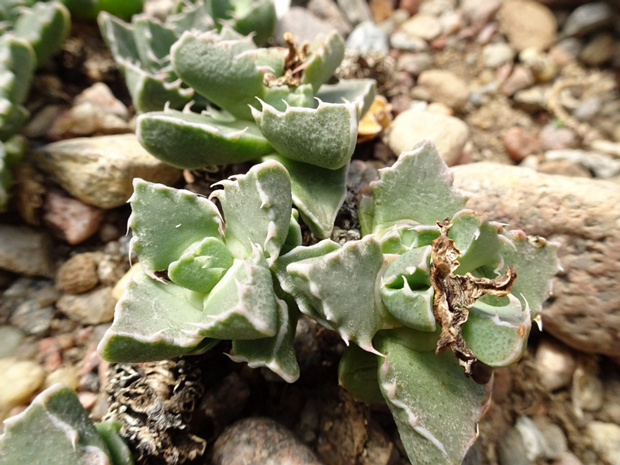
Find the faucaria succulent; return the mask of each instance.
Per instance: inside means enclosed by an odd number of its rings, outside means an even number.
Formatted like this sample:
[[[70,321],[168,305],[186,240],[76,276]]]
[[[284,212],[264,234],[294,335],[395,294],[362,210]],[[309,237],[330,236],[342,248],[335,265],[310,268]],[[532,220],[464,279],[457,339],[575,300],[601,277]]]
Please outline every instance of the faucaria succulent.
[[[426,141],[410,152],[403,153],[392,167],[381,170],[379,179],[371,184],[372,197],[365,198],[359,209],[363,238],[340,245],[330,240],[303,247],[292,201],[290,173],[274,159],[255,166],[245,175],[223,182],[223,189],[212,194],[221,204],[223,219],[211,201],[190,193],[136,180],[132,206],[133,247],[141,264],[118,304],[113,324],[101,343],[99,350],[110,361],[147,361],[210,350],[221,338],[233,340],[232,359],[271,369],[290,382],[296,380],[299,370],[292,347],[298,311],[339,333],[348,346],[339,366],[340,384],[365,402],[386,402],[392,412],[411,462],[459,464],[476,437],[476,424],[489,401],[488,381],[493,369],[517,362],[525,349],[532,319],[536,321],[558,266],[555,246],[540,238],[527,237],[522,231],[510,231],[465,207],[466,196],[452,187],[451,175],[432,143]]]
[[[212,193],[222,206],[223,219],[213,202],[189,192],[135,180],[130,223],[133,232],[132,247],[140,259],[140,266],[117,306],[114,322],[102,341],[99,350],[106,359],[117,361],[152,361],[207,351],[222,339],[232,340],[236,359],[248,361],[251,366],[267,366],[288,381],[296,380],[299,369],[291,346],[297,315],[280,294],[279,285],[271,271],[281,254],[300,243],[301,234],[293,213],[289,175],[282,165],[273,160],[255,166],[245,175],[222,182],[223,188]]]
[[[25,464],[36,465],[62,465],[84,463],[100,465],[133,465],[133,459],[128,447],[118,433],[118,426],[113,423],[100,423],[96,425],[92,423],[73,390],[58,383],[39,394],[25,411],[4,421],[4,432],[0,437],[0,464],[5,465]]]
[[[179,2],[179,8],[163,21],[141,14],[133,16],[130,24],[105,11],[99,15],[98,20],[102,35],[113,55],[119,69],[124,75],[134,106],[138,112],[159,111],[165,108],[180,109],[191,101],[202,107],[207,103],[205,98],[181,80],[171,62],[170,52],[172,46],[180,37],[184,31],[193,31],[198,34],[217,29],[221,29],[224,24],[245,34],[253,33],[254,39],[265,40],[273,34],[276,19],[273,5],[270,0],[251,1],[245,0],[232,0],[204,1],[200,0],[195,2]]]
[[[314,234],[321,238],[328,237],[345,194],[346,168],[356,145],[358,120],[366,112],[374,97],[375,83],[370,80],[343,81],[336,84],[324,85],[342,60],[344,49],[343,39],[336,33],[317,38],[312,44],[298,48],[288,35],[288,48],[257,49],[252,40],[224,27],[219,33],[214,31],[201,34],[185,32],[172,47],[171,64],[177,76],[186,84],[218,108],[212,107],[202,113],[168,110],[142,114],[138,119],[137,135],[144,147],[156,157],[179,168],[196,169],[215,164],[230,164],[272,158],[283,164],[289,172],[292,184],[293,200],[302,217]]]

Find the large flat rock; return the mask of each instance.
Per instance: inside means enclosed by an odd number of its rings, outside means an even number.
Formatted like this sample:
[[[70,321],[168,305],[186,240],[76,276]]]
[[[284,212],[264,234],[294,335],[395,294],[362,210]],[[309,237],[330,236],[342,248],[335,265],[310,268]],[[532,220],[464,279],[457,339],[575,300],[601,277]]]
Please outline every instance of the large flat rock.
[[[541,235],[560,244],[559,255],[563,269],[554,280],[554,293],[542,312],[544,329],[570,346],[583,352],[597,353],[618,356],[620,349],[620,185],[608,181],[543,174],[523,168],[485,163],[478,163],[454,167],[455,186],[472,193],[466,207],[489,214],[490,219],[509,224],[511,229],[521,229],[532,235]]]
[[[181,171],[163,163],[148,153],[140,144],[134,134],[125,134],[87,138],[77,138],[51,143],[41,148],[34,154],[36,166],[49,174],[51,178],[73,196],[85,203],[105,209],[115,208],[125,203],[133,192],[132,183],[133,178],[139,177],[148,181],[166,184],[172,184],[180,179]]]

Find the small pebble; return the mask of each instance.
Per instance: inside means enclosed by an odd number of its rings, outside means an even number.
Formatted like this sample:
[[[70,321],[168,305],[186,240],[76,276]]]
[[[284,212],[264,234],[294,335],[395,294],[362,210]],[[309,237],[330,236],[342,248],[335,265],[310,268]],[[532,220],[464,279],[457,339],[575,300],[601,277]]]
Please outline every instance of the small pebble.
[[[449,71],[435,69],[422,72],[418,78],[418,86],[428,92],[434,102],[442,103],[458,111],[463,109],[468,102],[469,94],[469,89],[467,83],[457,75]]]
[[[574,9],[566,20],[562,31],[564,36],[574,36],[579,37],[593,31],[599,30],[612,25],[614,20],[614,14],[610,6],[606,2],[600,1],[582,5]]]
[[[515,52],[509,44],[503,43],[494,43],[485,45],[482,51],[482,57],[485,68],[496,68],[503,64],[512,62],[515,56]]]
[[[310,449],[295,437],[288,429],[271,419],[265,418],[250,417],[239,421],[226,429],[218,438],[213,446],[212,465],[246,465],[252,463],[264,465],[322,465]]]
[[[518,65],[513,68],[512,72],[502,85],[500,91],[507,96],[511,96],[520,91],[532,85],[536,82],[532,72],[528,68]]]
[[[578,142],[576,134],[572,129],[565,127],[558,127],[553,124],[546,124],[541,130],[538,135],[543,151],[552,150],[571,149],[576,147]]]
[[[66,367],[61,367],[49,373],[46,378],[43,387],[44,389],[49,387],[57,383],[61,383],[69,386],[74,390],[78,387],[77,369],[72,366],[64,366]]]
[[[566,452],[559,458],[555,461],[554,461],[552,465],[583,465],[583,464],[580,459],[570,452]]]
[[[537,2],[529,0],[509,0],[503,3],[498,13],[498,18],[500,22],[500,29],[506,36],[511,45],[518,51],[531,47],[541,50],[545,50],[555,41],[556,37],[557,25],[555,17],[549,8]]]
[[[57,237],[72,245],[79,244],[92,236],[97,232],[104,217],[103,210],[93,206],[85,204],[78,200],[67,196],[58,191],[50,191],[45,200],[43,217],[46,224],[54,233]]]
[[[85,410],[90,411],[94,407],[98,400],[99,396],[92,392],[84,391],[78,393],[78,398],[82,406]]]
[[[571,395],[575,412],[579,417],[583,417],[583,412],[594,412],[598,410],[603,406],[604,392],[602,382],[598,376],[598,367],[594,358],[577,366],[573,376],[572,390]]]
[[[24,226],[16,226],[5,224],[0,224],[0,267],[17,274],[29,276],[53,277],[52,246],[52,242],[50,237],[43,231]]]
[[[45,378],[45,370],[38,364],[31,361],[18,361],[12,358],[0,359],[0,417],[4,417],[7,412],[14,407],[27,403],[42,385]]]
[[[535,364],[542,382],[550,392],[565,387],[569,385],[575,371],[576,365],[572,350],[560,343],[548,338],[544,338],[540,342],[535,355]]]
[[[600,66],[611,59],[619,47],[619,43],[613,35],[606,33],[597,35],[582,48],[578,58],[587,65],[592,66]]]
[[[14,356],[16,352],[23,340],[25,335],[19,328],[12,326],[4,325],[0,327],[0,341],[3,341],[0,345],[0,359]]]
[[[410,37],[422,39],[426,41],[430,41],[438,37],[442,31],[441,23],[436,17],[425,14],[416,14],[402,24],[399,30]]]
[[[388,36],[373,22],[363,22],[354,29],[346,40],[346,49],[353,50],[361,53],[378,52],[387,54],[389,50]]]
[[[73,321],[82,324],[94,325],[111,321],[113,317],[116,301],[112,295],[112,287],[104,287],[78,295],[73,295],[67,294],[61,297],[57,303],[57,308]]]
[[[612,423],[606,423],[595,421],[588,423],[586,430],[591,439],[595,450],[611,465],[620,465],[620,426]]]
[[[11,324],[15,326],[27,334],[32,335],[39,335],[47,332],[50,327],[53,317],[54,311],[53,307],[49,306],[42,307],[36,300],[27,300],[18,306],[16,310],[12,314],[10,320]]]
[[[56,284],[59,289],[70,294],[80,294],[88,291],[92,289],[97,285],[99,281],[97,273],[97,263],[92,253],[81,253],[75,255],[65,262],[58,270],[56,280]]]
[[[505,147],[512,160],[519,163],[527,157],[527,156],[535,154],[541,151],[540,143],[537,137],[527,130],[520,127],[516,126],[511,128],[503,134],[502,139]]]

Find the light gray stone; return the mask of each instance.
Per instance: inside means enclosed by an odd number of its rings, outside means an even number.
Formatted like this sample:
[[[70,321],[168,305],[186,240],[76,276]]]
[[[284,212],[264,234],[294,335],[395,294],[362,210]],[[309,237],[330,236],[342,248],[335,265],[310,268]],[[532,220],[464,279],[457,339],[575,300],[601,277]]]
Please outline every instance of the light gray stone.
[[[545,160],[550,161],[562,160],[581,165],[581,166],[592,171],[596,177],[603,178],[610,178],[620,173],[620,160],[616,159],[609,155],[595,152],[591,152],[577,149],[564,149],[560,150],[552,150],[545,152],[544,156]]]
[[[113,296],[111,287],[105,287],[77,295],[65,294],[57,302],[57,308],[70,318],[70,319],[79,323],[93,325],[110,322],[113,318],[116,301]]]
[[[576,367],[574,356],[571,350],[562,344],[549,338],[542,339],[537,348],[535,358],[535,364],[540,376],[542,382],[549,391],[553,391],[565,387],[569,385]]]
[[[620,426],[612,423],[607,423],[594,421],[587,425],[586,430],[592,441],[594,447],[597,452],[602,455],[605,460],[611,465],[620,465]]]
[[[346,48],[352,50],[362,53],[375,52],[379,52],[387,54],[389,51],[389,43],[387,35],[377,25],[370,21],[367,21],[359,24],[350,34],[346,41]]]
[[[544,329],[568,345],[582,352],[599,353],[616,356],[620,351],[620,263],[617,259],[620,255],[620,191],[617,184],[607,181],[541,174],[524,168],[486,163],[477,163],[454,167],[455,186],[472,193],[466,207],[487,214],[492,219],[523,230],[532,235],[540,235],[560,244],[558,254],[563,270],[554,278],[553,297],[546,305],[542,315]]]
[[[87,138],[78,138],[57,142],[44,146],[35,153],[35,162],[39,168],[48,173],[52,179],[72,195],[85,203],[106,209],[114,208],[124,204],[133,192],[132,181],[136,176],[151,182],[157,182],[171,185],[181,177],[181,171],[163,163],[148,153],[140,144],[134,134],[118,135]]]
[[[0,345],[0,358],[5,358],[10,357],[15,355],[19,346],[23,340],[25,335],[21,330],[15,327],[11,326],[0,326],[0,341],[3,341]]]
[[[469,130],[466,124],[460,119],[442,114],[414,109],[410,109],[398,115],[391,124],[388,139],[388,145],[394,153],[399,154],[404,151],[410,151],[419,142],[424,139],[429,138],[434,141],[441,156],[449,166],[454,165],[460,157],[469,136]]]
[[[509,44],[498,42],[500,43],[492,43],[483,47],[482,54],[483,62],[485,67],[494,69],[506,63],[512,62],[515,56],[515,52]]]
[[[574,9],[565,22],[563,30],[563,35],[568,36],[582,36],[590,32],[612,25],[614,16],[612,9],[607,2],[598,2],[588,3],[580,6]]]
[[[24,226],[17,226],[5,224],[0,224],[0,268],[19,274],[30,276],[38,276],[51,277],[55,274],[52,259],[52,243],[51,239],[45,232],[36,230],[32,228]]]
[[[345,15],[351,24],[356,25],[365,21],[372,21],[372,15],[369,7],[365,0],[336,0],[337,3],[340,9]]]

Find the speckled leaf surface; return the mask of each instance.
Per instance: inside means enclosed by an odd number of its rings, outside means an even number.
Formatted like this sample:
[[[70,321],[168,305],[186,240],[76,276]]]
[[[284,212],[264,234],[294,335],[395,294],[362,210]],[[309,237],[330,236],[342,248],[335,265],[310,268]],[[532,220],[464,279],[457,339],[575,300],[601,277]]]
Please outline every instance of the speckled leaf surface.
[[[97,349],[104,359],[114,362],[140,362],[162,360],[188,354],[204,352],[217,342],[195,334],[196,324],[202,322],[204,295],[190,291],[174,284],[157,281],[149,277],[139,269],[134,275],[117,304],[113,324],[105,334]]]
[[[300,370],[297,361],[294,348],[294,339],[297,320],[296,313],[290,311],[283,300],[278,299],[277,331],[276,336],[254,340],[233,340],[233,347],[234,355],[230,358],[237,362],[247,362],[251,368],[266,367],[278,375],[287,382],[292,383],[299,378]]]
[[[511,292],[514,296],[518,298],[524,307],[529,307],[533,318],[537,316],[542,309],[542,304],[550,295],[552,290],[551,286],[553,277],[559,271],[559,264],[557,256],[557,245],[539,237],[531,237],[519,230],[502,233],[507,240],[503,241],[500,253],[505,264],[511,264],[516,268],[517,278]],[[504,272],[501,268],[498,272]]]
[[[143,269],[152,276],[156,271],[167,270],[170,263],[177,260],[193,243],[201,241],[206,237],[221,237],[222,220],[216,207],[212,202],[189,191],[170,188],[161,184],[155,184],[136,178],[133,183],[135,192],[130,199],[132,210],[129,222],[133,235],[131,246],[138,255]]]
[[[162,112],[153,112],[140,115],[137,122],[137,136],[139,141],[152,155],[165,162],[176,167],[186,169],[196,169],[215,164],[232,164],[257,159],[274,151],[271,145],[262,135],[254,123],[243,121],[232,121],[226,122],[209,115],[170,110]]]
[[[292,198],[293,202],[298,209],[303,219],[315,236],[322,239],[329,237],[332,231],[336,217],[346,195],[346,180],[347,166],[343,167],[337,170],[331,170],[295,161],[282,157],[272,157],[283,165],[287,170],[291,179]]]
[[[255,96],[261,97],[264,91],[263,76],[264,72],[256,63],[257,52],[251,38],[239,36],[239,40],[222,40],[221,36],[212,31],[200,35],[190,32],[185,32],[172,48],[171,53],[172,65],[179,76],[183,81],[209,100],[241,119],[253,120],[248,105],[256,104]]]
[[[272,276],[264,256],[259,247],[255,246],[252,254],[245,260],[235,260],[232,266],[204,300],[204,311],[201,320],[189,334],[218,339],[257,339],[276,336],[278,328],[278,319],[279,305],[275,294]]]
[[[380,170],[380,179],[370,184],[373,194],[374,207],[372,211],[373,217],[373,230],[366,233],[379,230],[398,222],[414,221],[423,224],[434,225],[436,221],[440,221],[447,217],[451,217],[465,206],[466,197],[459,191],[451,186],[453,177],[431,140],[425,140],[411,151],[402,153],[396,163],[391,167]]]
[[[335,31],[325,35],[318,35],[310,45],[310,50],[311,54],[305,64],[305,69],[302,78],[302,84],[311,84],[316,94],[321,85],[327,81],[334,73],[342,61],[344,57],[345,46],[344,41],[340,35]]]
[[[348,163],[355,147],[357,138],[357,121],[356,108],[354,104],[332,104],[320,102],[317,108],[289,107],[283,112],[262,101],[262,112],[252,107],[252,114],[263,135],[271,144],[279,154],[293,160],[330,169],[340,169]]]
[[[531,316],[529,308],[524,308],[516,297],[511,295],[501,298],[486,296],[478,300],[470,309],[468,320],[463,326],[463,336],[469,348],[480,361],[492,367],[500,367],[509,365],[517,361],[522,355],[526,347],[531,324]]]
[[[384,263],[380,244],[369,236],[359,241],[350,241],[341,248],[329,254],[296,262],[287,266],[287,271],[292,278],[293,284],[311,303],[313,309],[339,333],[345,342],[353,341],[366,351],[376,352],[372,344],[372,339],[377,331],[386,327],[392,322],[380,298],[378,290],[380,279],[379,273]]]
[[[59,384],[55,384],[39,394],[25,411],[4,421],[4,433],[0,437],[0,465],[29,464],[27,465],[57,465],[80,464],[107,465],[111,463],[107,446],[98,433],[78,399],[77,394],[70,388]]]
[[[353,80],[343,80],[336,84],[323,84],[316,95],[318,99],[325,102],[334,104],[350,102],[356,104],[359,120],[366,113],[372,104],[376,94],[376,81],[372,79],[357,79]]]
[[[227,246],[236,258],[245,258],[252,252],[252,244],[258,244],[264,251],[270,263],[276,259],[288,235],[292,208],[291,183],[288,173],[281,164],[272,159],[251,168],[246,175],[240,175],[230,180],[222,181],[223,190],[214,191],[212,195],[220,201],[226,224],[225,235]]]
[[[434,465],[439,464],[460,465],[465,454],[476,438],[477,424],[486,405],[487,395],[485,386],[479,385],[465,376],[456,359],[449,350],[436,355],[433,351],[419,352],[409,349],[393,337],[381,337],[377,342],[377,347],[386,357],[379,365],[378,373],[381,390],[396,422],[401,439],[412,464],[421,465]]]

